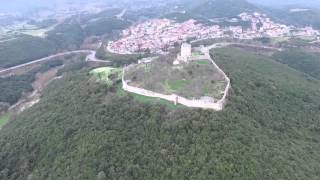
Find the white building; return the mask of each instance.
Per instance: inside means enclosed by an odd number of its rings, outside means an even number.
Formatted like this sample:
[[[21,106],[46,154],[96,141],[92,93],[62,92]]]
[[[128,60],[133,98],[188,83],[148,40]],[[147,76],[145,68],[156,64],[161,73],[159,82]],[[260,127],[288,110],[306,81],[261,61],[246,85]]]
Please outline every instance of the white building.
[[[187,62],[192,55],[192,48],[191,44],[185,43],[184,42],[181,46],[181,51],[177,58],[176,62],[175,60],[174,63],[175,65],[185,62]]]
[[[181,52],[180,57],[183,59],[189,59],[187,58],[191,57],[192,53],[191,44],[185,43],[184,42],[181,46]]]

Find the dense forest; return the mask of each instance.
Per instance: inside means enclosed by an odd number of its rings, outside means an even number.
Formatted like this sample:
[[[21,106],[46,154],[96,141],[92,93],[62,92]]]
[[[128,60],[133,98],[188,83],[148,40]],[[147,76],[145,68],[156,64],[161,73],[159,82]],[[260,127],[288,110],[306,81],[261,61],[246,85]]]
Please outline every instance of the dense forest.
[[[44,179],[48,180],[95,179],[148,179],[241,179],[245,180],[256,179],[318,179],[320,172],[320,142],[320,113],[320,81],[269,58],[261,56],[236,48],[224,48],[215,50],[216,61],[230,77],[232,82],[232,90],[227,107],[221,112],[180,107],[173,109],[157,104],[142,103],[129,94],[118,94],[119,84],[108,86],[96,82],[89,74],[89,69],[77,70],[67,74],[63,79],[52,83],[39,103],[9,122],[0,132],[0,179],[12,180],[29,179],[33,180]]]
[[[28,74],[16,76],[13,76],[5,78],[0,78],[0,102],[5,103],[3,102],[8,103],[11,105],[15,104],[21,97],[24,92],[29,92],[33,90],[32,86],[32,82],[36,79],[35,78],[33,73],[28,73]]]
[[[32,60],[39,59],[55,52],[56,48],[55,44],[50,41],[46,39],[30,36],[25,35],[13,40],[0,43],[0,68],[5,68],[17,65],[28,62]]]
[[[112,33],[113,31],[120,30],[127,28],[131,23],[127,21],[123,20],[120,20],[116,18],[102,18],[88,23],[84,29],[87,34],[88,35],[93,36],[91,35],[99,36],[103,35],[107,33]]]
[[[283,8],[279,9],[270,9],[266,11],[268,14],[269,15],[278,21],[290,25],[294,25],[302,27],[308,26],[312,26],[315,28],[319,29],[320,27],[320,13],[319,9],[316,8],[308,10],[309,11],[294,12],[290,12],[290,8]],[[290,7],[293,8],[295,7]]]
[[[288,50],[276,53],[273,55],[276,60],[293,68],[297,70],[305,73],[310,75],[311,76],[320,80],[320,59],[319,54],[305,52],[305,51],[297,49],[292,49]]]
[[[71,19],[70,22],[65,22],[56,26],[54,30],[47,32],[48,36],[45,38],[47,39],[55,44],[58,49],[63,50],[73,50],[78,49],[83,42],[86,36],[85,33],[79,23],[75,22]]]
[[[0,68],[6,68],[25,63],[45,57],[60,51],[74,50],[79,48],[83,41],[86,36],[80,25],[75,23],[64,23],[59,25],[54,29],[48,32],[48,36],[45,38],[36,37],[24,35],[10,41],[0,43]]]
[[[17,75],[1,78],[0,79],[0,103],[7,103],[11,105],[12,105],[18,102],[18,101],[23,95],[25,93],[31,92],[33,89],[32,84],[35,80],[35,77],[37,73],[41,73],[45,72],[54,67],[55,67],[59,66],[63,64],[63,62],[59,60],[55,60],[57,61],[50,61],[43,64],[39,67],[34,69],[33,70],[22,75]]]
[[[201,15],[204,17],[208,18],[235,17],[239,15],[240,13],[245,12],[249,12],[257,10],[259,8],[245,0],[215,0],[213,1],[206,1],[200,4],[192,9],[191,12],[195,14]]]
[[[105,47],[101,46],[97,51],[96,53],[96,57],[99,59],[101,59],[109,61],[112,66],[116,66],[117,67],[127,65],[134,63],[137,63],[139,59],[147,57],[152,56],[152,54],[141,54],[143,53],[137,54],[116,54],[106,51]]]

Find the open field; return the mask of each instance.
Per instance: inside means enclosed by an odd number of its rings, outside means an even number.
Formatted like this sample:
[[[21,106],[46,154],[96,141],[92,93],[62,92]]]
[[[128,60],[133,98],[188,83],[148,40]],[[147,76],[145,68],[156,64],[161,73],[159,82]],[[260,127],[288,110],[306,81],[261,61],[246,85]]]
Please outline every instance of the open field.
[[[176,94],[190,99],[198,99],[205,96],[213,97],[215,99],[220,99],[223,95],[223,91],[227,84],[222,74],[219,73],[211,63],[210,61],[206,60],[193,61],[187,64],[182,65],[178,66],[173,66],[167,62],[156,60],[151,63],[147,64],[140,64],[130,68],[126,73],[125,78],[131,86],[137,87],[168,95],[172,94]]]

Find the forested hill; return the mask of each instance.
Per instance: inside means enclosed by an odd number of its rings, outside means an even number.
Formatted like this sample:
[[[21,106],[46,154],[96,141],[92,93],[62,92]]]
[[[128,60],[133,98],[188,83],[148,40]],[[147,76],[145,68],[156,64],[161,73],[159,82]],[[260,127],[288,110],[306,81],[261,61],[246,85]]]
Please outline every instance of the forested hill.
[[[221,112],[183,108],[171,110],[163,106],[139,102],[131,96],[117,92],[118,86],[110,87],[97,83],[88,74],[88,70],[71,73],[62,80],[51,84],[40,103],[18,116],[0,131],[0,179],[12,180],[25,179],[67,180],[76,179],[97,179],[97,175],[111,179],[243,179],[319,179],[320,159],[320,125],[319,121],[320,99],[320,82],[272,59],[255,55],[244,50],[226,48],[215,51],[217,62],[231,78],[233,89],[226,109]]]
[[[280,62],[287,65],[292,68],[307,74],[314,78],[315,78],[320,80],[320,60],[319,53],[309,53],[299,49],[290,49],[288,50],[276,53],[273,55],[274,59],[275,59]]]
[[[10,41],[0,43],[0,68],[5,68],[17,65],[28,62],[32,60],[38,59],[46,56],[56,51],[56,47],[54,43],[53,43],[48,40],[37,37],[29,36],[22,36]]]
[[[207,0],[206,2],[202,3],[197,6],[193,8],[192,13],[201,15],[204,17],[209,18],[213,18],[234,17],[238,15],[243,12],[247,12],[256,11],[260,9],[246,0]]]
[[[319,7],[315,6],[307,6],[307,4],[303,5],[279,6],[265,7],[258,3],[256,4],[251,1],[245,0],[208,0],[204,1],[200,1],[196,3],[192,3],[192,8],[187,8],[189,13],[196,19],[200,17],[205,18],[229,18],[237,16],[243,12],[258,12],[265,13],[275,21],[289,25],[293,25],[301,27],[310,26],[319,29],[320,27],[320,14]],[[307,11],[291,12],[291,9],[307,9]]]

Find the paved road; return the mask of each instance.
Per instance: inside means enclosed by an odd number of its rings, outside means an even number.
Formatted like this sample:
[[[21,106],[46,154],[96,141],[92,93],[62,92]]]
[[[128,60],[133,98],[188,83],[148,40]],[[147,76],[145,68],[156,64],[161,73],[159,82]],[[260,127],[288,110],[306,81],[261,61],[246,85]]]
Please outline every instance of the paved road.
[[[0,74],[3,73],[4,73],[21,68],[34,64],[41,62],[44,62],[56,57],[68,55],[72,54],[83,53],[88,53],[90,54],[86,57],[86,61],[99,62],[108,62],[110,61],[106,61],[98,59],[95,57],[96,53],[96,51],[90,50],[75,50],[77,51],[72,51],[60,53],[52,55],[36,60],[26,63],[12,67],[6,69],[0,70]]]
[[[111,61],[103,60],[96,58],[96,51],[93,51],[91,50],[89,55],[86,57],[86,61],[89,62],[98,62],[107,63]]]

